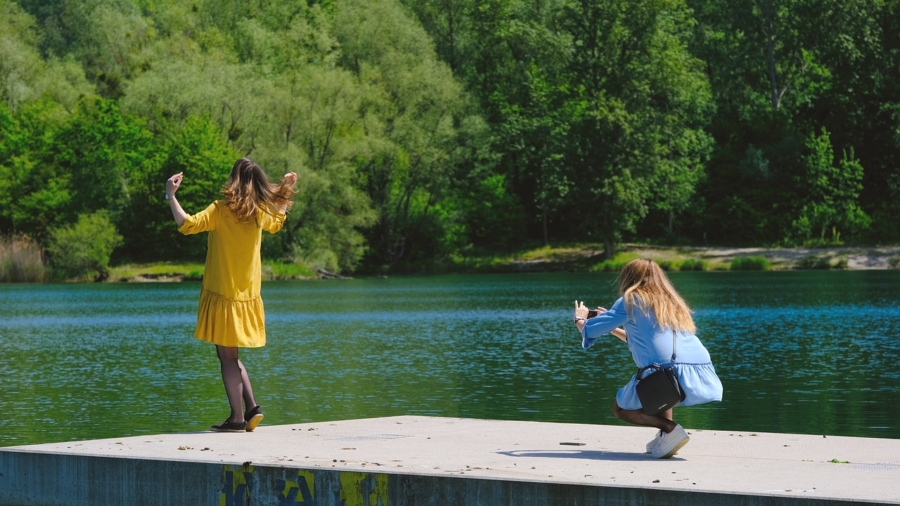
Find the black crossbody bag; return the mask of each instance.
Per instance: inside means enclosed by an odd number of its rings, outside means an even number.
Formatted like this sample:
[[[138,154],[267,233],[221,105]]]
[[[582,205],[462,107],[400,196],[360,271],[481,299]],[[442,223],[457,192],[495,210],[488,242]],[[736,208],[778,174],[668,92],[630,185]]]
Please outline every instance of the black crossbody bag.
[[[637,374],[636,391],[644,412],[649,415],[654,415],[674,407],[684,401],[686,395],[680,386],[672,366],[664,368],[659,364],[655,363],[639,369]],[[670,361],[674,365],[676,357],[675,350],[675,344],[676,336],[673,328],[673,353]],[[651,369],[655,371],[643,378],[644,373]]]

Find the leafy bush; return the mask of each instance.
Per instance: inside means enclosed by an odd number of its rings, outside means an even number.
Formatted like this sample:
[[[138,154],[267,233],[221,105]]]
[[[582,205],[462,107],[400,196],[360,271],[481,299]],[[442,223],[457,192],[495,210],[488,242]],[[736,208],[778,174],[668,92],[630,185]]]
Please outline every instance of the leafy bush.
[[[290,279],[315,277],[315,272],[306,265],[301,263],[288,263],[281,261],[276,261],[272,262],[265,262],[263,266],[263,276],[267,279]]]
[[[798,259],[795,265],[795,269],[830,269],[830,263],[828,258],[811,255]]]
[[[607,272],[612,271],[619,271],[632,260],[638,258],[638,255],[634,253],[625,252],[617,254],[613,259],[608,259],[596,264],[590,268],[590,271],[596,272],[601,271]]]
[[[795,264],[795,269],[847,269],[847,261],[844,257],[839,259],[833,263],[829,257],[825,256],[819,256],[811,255],[799,259]]]
[[[737,257],[731,260],[731,270],[746,270],[750,271],[755,270],[768,270],[770,267],[770,262],[765,257],[759,256],[749,256],[745,257]]]
[[[39,244],[30,238],[24,237],[12,237],[0,238],[0,282],[42,282],[46,277],[46,271],[43,259],[43,253]]]
[[[117,232],[106,212],[100,212],[79,216],[77,222],[71,225],[52,228],[50,232],[50,242],[47,249],[53,266],[61,275],[68,279],[88,279],[101,280],[107,277],[110,257],[114,249],[122,244],[122,236]]]
[[[606,260],[594,265],[590,270],[596,272],[601,271],[605,272],[616,271],[621,271],[624,267],[629,261],[615,260]]]
[[[679,271],[702,271],[706,270],[707,266],[706,262],[704,260],[696,259],[688,259],[683,261],[679,267]]]

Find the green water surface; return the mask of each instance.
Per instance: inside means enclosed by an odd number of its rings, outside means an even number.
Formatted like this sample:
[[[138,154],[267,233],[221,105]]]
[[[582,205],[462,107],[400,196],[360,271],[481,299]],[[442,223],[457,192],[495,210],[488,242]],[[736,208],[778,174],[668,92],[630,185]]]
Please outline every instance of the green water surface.
[[[612,336],[585,352],[570,320],[574,299],[609,307],[615,299],[614,274],[553,274],[403,277],[338,281],[269,282],[263,285],[268,331],[268,346],[240,352],[266,416],[264,425],[412,414],[417,415],[604,424],[621,424],[610,412],[616,390],[636,371],[625,345]],[[672,281],[694,309],[700,337],[709,350],[725,388],[724,402],[676,409],[676,420],[689,428],[900,438],[900,271],[793,272],[672,272]],[[192,338],[200,283],[168,284],[92,284],[0,285],[0,446],[202,430],[225,419],[228,410],[213,346]]]

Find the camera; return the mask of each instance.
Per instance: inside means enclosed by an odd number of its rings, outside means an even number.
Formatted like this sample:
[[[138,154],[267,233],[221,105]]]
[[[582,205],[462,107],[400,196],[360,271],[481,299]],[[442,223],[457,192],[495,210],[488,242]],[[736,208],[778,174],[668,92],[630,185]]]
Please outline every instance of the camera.
[[[588,312],[587,319],[589,319],[595,317],[599,315],[599,311],[597,310],[589,310]]]

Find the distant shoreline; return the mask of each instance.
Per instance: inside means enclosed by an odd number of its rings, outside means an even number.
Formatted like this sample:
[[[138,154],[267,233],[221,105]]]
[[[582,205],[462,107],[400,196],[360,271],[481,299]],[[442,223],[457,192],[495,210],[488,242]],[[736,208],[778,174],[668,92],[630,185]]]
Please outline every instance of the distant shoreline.
[[[705,270],[730,270],[732,259],[746,257],[762,257],[769,263],[768,270],[823,269],[862,270],[884,270],[900,268],[900,246],[838,246],[814,248],[787,248],[696,246],[661,246],[642,244],[627,244],[620,247],[616,258],[650,258],[659,262],[677,264],[690,260],[703,262]],[[546,255],[534,254],[494,264],[494,271],[593,271],[603,261],[602,248],[579,247],[554,250],[548,250]]]
[[[846,270],[866,270],[889,269],[894,268],[891,262],[900,260],[900,246],[883,246],[871,247],[867,246],[853,247],[838,247],[804,248],[752,248],[698,247],[672,248],[683,254],[695,254],[701,259],[717,263],[730,264],[731,260],[737,257],[762,256],[771,262],[773,269],[777,270],[803,268],[798,264],[805,259],[817,259],[823,261],[830,261],[833,266],[842,260],[846,260]],[[650,247],[639,247],[652,257],[654,249]]]
[[[659,246],[643,244],[626,244],[621,246],[616,257],[618,263],[623,263],[632,258],[644,257],[653,259],[666,265],[678,266],[687,261],[702,261],[704,271],[730,271],[732,259],[743,257],[763,257],[768,263],[768,270],[823,269],[862,270],[884,270],[900,268],[900,246],[844,246],[813,248],[766,248],[758,247],[736,248],[713,246],[706,247],[686,246]],[[473,257],[437,272],[444,273],[577,272],[596,272],[604,260],[602,245],[587,245],[541,248],[503,257]],[[183,264],[160,263],[113,268],[107,282],[169,282],[196,281],[202,279],[202,264]],[[271,270],[264,265],[264,280],[281,279],[337,279],[335,274],[323,275],[279,277],[271,274]],[[367,273],[360,277],[371,277]]]

